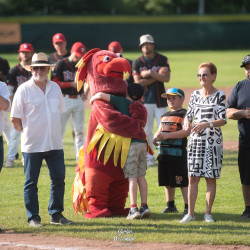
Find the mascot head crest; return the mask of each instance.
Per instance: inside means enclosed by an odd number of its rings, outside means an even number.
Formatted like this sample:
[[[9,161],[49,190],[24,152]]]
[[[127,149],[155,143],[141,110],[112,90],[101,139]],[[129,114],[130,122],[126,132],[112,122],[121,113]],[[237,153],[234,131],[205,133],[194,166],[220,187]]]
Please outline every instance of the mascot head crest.
[[[130,63],[125,58],[119,57],[114,53],[96,48],[91,50],[87,53],[84,56],[78,63],[76,66],[78,68],[75,79],[77,83],[77,90],[79,91],[82,87],[87,74],[87,83],[90,87],[91,95],[93,95],[98,92],[103,92],[113,94],[126,95],[127,84],[125,80],[131,72],[131,68]]]

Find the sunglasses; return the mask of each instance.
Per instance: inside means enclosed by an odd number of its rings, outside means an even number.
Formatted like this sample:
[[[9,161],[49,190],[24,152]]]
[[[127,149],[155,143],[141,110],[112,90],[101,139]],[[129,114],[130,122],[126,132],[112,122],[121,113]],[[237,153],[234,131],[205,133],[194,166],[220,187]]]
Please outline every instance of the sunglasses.
[[[34,66],[33,69],[33,71],[38,71],[40,68],[40,71],[45,71],[47,67],[45,66]]]
[[[209,75],[207,74],[197,74],[198,79],[199,78],[203,78],[204,77],[205,78]]]

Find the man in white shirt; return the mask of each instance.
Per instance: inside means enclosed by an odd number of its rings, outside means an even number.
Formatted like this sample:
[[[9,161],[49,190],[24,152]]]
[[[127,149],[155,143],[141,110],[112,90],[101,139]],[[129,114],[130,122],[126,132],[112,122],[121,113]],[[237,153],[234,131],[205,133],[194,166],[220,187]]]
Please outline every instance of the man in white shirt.
[[[0,81],[0,172],[3,166],[4,152],[2,133],[4,125],[4,119],[5,111],[7,111],[9,109],[10,105],[9,92],[7,86],[4,82]]]
[[[65,108],[63,98],[60,87],[55,83],[49,80],[48,76],[51,65],[48,62],[47,54],[41,52],[33,55],[31,65],[26,67],[32,74],[32,78],[20,86],[17,90],[15,94],[11,111],[11,121],[15,129],[21,133],[21,149],[24,160],[24,170],[26,179],[24,185],[24,199],[29,225],[35,227],[41,226],[41,219],[39,215],[38,191],[37,187],[39,172],[44,158],[48,166],[51,180],[50,195],[48,210],[51,217],[51,224],[59,224],[63,225],[72,223],[72,221],[66,219],[61,213],[65,210],[63,205],[65,184],[64,182],[65,176],[64,154],[60,126],[60,112],[64,112]]]

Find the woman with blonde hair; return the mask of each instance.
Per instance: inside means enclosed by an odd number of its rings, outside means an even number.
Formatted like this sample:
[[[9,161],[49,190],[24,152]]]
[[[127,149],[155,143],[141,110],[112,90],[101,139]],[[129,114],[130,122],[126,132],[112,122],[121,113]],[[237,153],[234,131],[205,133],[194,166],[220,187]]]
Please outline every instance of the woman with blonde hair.
[[[220,127],[226,124],[226,115],[225,104],[226,98],[225,93],[219,90],[213,86],[217,76],[217,67],[212,63],[205,62],[200,65],[199,64],[197,76],[202,88],[193,92],[191,95],[187,113],[184,122],[184,129],[192,127],[188,145],[188,172],[189,176],[188,199],[188,214],[184,216],[180,223],[186,223],[195,219],[194,212],[195,205],[198,193],[198,185],[201,177],[205,178],[207,187],[206,196],[206,210],[204,218],[205,222],[214,222],[211,213],[213,203],[215,198],[216,190],[216,179],[220,178],[221,168],[223,156],[223,148],[222,133]]]

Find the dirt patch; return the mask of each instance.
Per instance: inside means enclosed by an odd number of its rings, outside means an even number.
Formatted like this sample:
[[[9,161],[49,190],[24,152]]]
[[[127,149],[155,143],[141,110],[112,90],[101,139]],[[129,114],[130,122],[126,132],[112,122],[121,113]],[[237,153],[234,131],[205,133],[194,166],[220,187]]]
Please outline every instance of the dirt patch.
[[[80,238],[53,236],[45,236],[33,233],[34,234],[20,234],[9,232],[2,232],[0,235],[0,249],[3,250],[11,249],[18,250],[22,250],[49,249],[65,249],[69,250],[72,249],[76,250],[91,249],[91,250],[98,249],[145,249],[155,250],[168,249],[180,250],[185,249],[204,250],[217,249],[215,250],[224,249],[235,249],[240,249],[245,250],[249,249],[249,246],[237,245],[194,245],[186,244],[188,245],[180,244],[151,243],[137,243],[136,241],[131,243],[122,243],[114,241],[107,241],[89,240]]]

